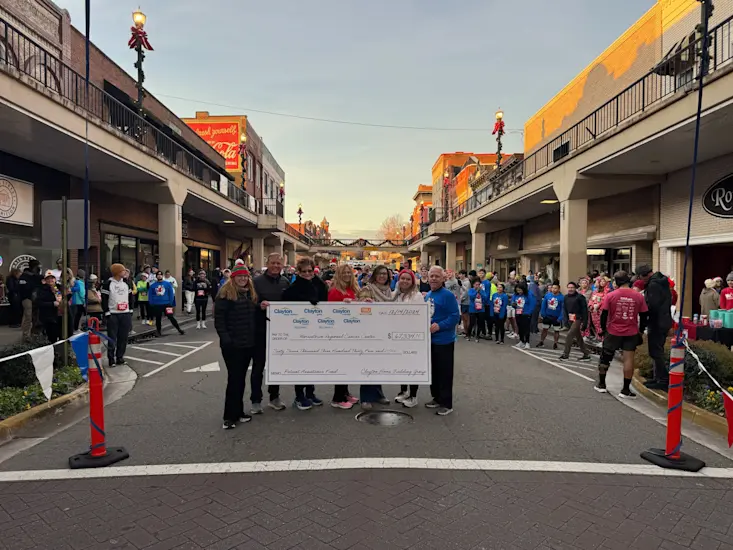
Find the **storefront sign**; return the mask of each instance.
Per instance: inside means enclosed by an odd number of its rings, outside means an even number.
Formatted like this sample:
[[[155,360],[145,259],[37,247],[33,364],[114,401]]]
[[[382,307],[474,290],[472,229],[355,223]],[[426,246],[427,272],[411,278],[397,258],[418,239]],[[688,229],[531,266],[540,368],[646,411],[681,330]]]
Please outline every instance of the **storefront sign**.
[[[0,223],[10,223],[19,225],[34,226],[34,204],[33,185],[1,175],[0,176]]]
[[[239,157],[240,125],[236,122],[188,122],[187,124],[204,140],[226,159],[226,169],[229,171],[239,171]]]
[[[9,266],[9,272],[16,268],[22,272],[29,267],[29,262],[37,259],[31,255],[21,255],[12,260]]]
[[[733,173],[719,180],[708,189],[703,197],[703,208],[711,215],[722,218],[733,218]]]

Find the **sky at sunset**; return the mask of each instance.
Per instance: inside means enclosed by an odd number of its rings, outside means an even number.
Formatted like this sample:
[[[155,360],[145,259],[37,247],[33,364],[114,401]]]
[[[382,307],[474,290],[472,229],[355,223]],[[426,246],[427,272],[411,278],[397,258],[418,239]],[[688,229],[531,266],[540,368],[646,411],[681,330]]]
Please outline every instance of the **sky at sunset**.
[[[371,237],[385,217],[396,213],[409,218],[417,185],[431,183],[431,167],[440,153],[457,151],[494,152],[497,144],[491,134],[495,109],[503,108],[508,131],[503,152],[521,152],[523,123],[654,4],[654,0],[553,0],[515,0],[507,3],[494,0],[374,0],[368,3],[351,0],[271,0],[264,2],[241,0],[142,0],[140,7],[148,17],[146,29],[155,50],[145,57],[146,87],[180,117],[192,117],[198,109],[221,115],[245,114],[286,173],[286,218],[296,222],[298,203],[303,203],[304,219],[329,219],[334,236]],[[127,46],[132,12],[139,4],[115,0],[92,0],[91,36],[94,43],[132,75],[135,55]],[[411,130],[322,122],[255,112],[266,111],[371,124],[439,128],[448,130]],[[73,25],[84,30],[84,0],[53,0],[70,11]]]

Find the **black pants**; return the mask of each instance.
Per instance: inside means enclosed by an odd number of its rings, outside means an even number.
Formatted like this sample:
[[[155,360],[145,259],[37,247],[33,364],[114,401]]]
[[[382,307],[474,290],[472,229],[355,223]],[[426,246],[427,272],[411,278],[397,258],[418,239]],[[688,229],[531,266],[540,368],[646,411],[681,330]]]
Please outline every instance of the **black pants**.
[[[494,317],[495,337],[497,341],[504,341],[505,337],[505,325],[506,317],[503,318],[499,317]]]
[[[182,331],[173,313],[174,309],[172,306],[152,306],[155,314],[156,328],[158,334],[161,335],[161,329],[162,317],[165,315],[170,322],[177,331],[182,332]],[[171,307],[171,313],[167,313],[168,307]]]
[[[201,300],[195,300],[194,303],[196,311],[196,321],[206,321],[206,311],[207,301]]]
[[[143,320],[152,320],[153,316],[150,310],[150,307],[147,301],[138,301],[140,318]]]
[[[469,313],[469,325],[468,330],[466,334],[470,337],[472,337],[475,329],[476,335],[475,337],[477,338],[481,335],[485,335],[485,328],[486,324],[484,312],[478,312],[474,313]]]
[[[410,397],[416,397],[417,395],[419,386],[417,385],[409,385],[409,393]],[[401,393],[406,393],[408,390],[408,385],[401,385],[400,388]]]
[[[127,345],[128,337],[132,327],[132,315],[129,313],[121,313],[117,314],[110,314],[107,318],[107,336],[114,341],[114,343],[108,342],[108,359],[110,365],[123,361]]]
[[[86,313],[86,309],[84,305],[80,305],[72,306],[74,314],[73,323],[73,332],[78,331],[81,319]]]
[[[250,347],[248,348],[221,348],[222,354],[227,370],[227,385],[225,395],[225,404],[223,418],[224,420],[235,421],[244,416],[244,396],[246,384],[246,375],[249,364],[253,356],[254,348]]]
[[[454,370],[454,343],[440,345],[436,344],[431,344],[431,370],[432,382],[430,389],[432,398],[443,407],[452,409],[453,405],[453,398],[452,394]]]
[[[541,311],[541,307],[539,304],[532,313],[530,323],[530,333],[539,333],[539,324],[538,324],[540,309]]]
[[[334,393],[332,401],[336,403],[342,403],[346,401],[349,394],[348,385],[334,385]]]
[[[15,327],[20,326],[23,314],[23,308],[22,303],[19,296],[15,295],[10,299],[10,317],[9,324],[11,327]]]
[[[315,385],[296,385],[295,388],[296,399],[302,399],[306,397],[310,399],[315,397]]]
[[[669,373],[666,364],[664,347],[666,339],[667,331],[663,331],[658,328],[649,326],[647,334],[647,339],[649,355],[653,359],[654,365],[654,380],[666,383],[669,381]]]
[[[258,327],[257,343],[254,349],[252,359],[252,368],[250,380],[251,390],[250,399],[252,403],[261,403],[263,398],[262,387],[264,376],[264,370],[266,362],[266,337],[263,327]],[[270,401],[279,398],[279,386],[278,385],[268,386],[268,390]]]
[[[50,344],[57,342],[60,338],[61,332],[61,316],[56,320],[50,320],[43,323],[44,332],[46,333],[46,336]]]
[[[529,343],[530,335],[531,315],[522,314],[516,316],[517,327],[519,332],[520,342],[523,343]]]

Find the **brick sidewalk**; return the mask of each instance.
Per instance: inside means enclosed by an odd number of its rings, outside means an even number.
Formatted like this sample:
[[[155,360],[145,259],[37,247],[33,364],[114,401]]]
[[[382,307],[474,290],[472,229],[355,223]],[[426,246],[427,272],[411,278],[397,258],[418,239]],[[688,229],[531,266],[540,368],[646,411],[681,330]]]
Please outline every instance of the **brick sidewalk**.
[[[367,549],[464,550],[473,549],[607,549],[642,550],[687,548],[733,550],[733,482],[729,480],[551,473],[396,470],[354,470],[340,471],[172,476],[6,483],[0,485],[0,549],[123,549],[298,550]]]

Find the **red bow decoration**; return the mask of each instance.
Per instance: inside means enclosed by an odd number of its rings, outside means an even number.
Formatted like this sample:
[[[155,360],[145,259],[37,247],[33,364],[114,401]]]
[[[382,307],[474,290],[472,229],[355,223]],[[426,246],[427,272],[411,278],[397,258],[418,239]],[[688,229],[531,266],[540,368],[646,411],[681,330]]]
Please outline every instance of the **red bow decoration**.
[[[495,124],[492,134],[493,135],[497,133],[504,133],[504,128],[505,124],[503,120],[497,120]]]
[[[142,29],[132,26],[131,29],[131,37],[128,43],[129,48],[133,49],[140,43],[145,50],[153,51],[153,48],[148,40],[146,32]]]

